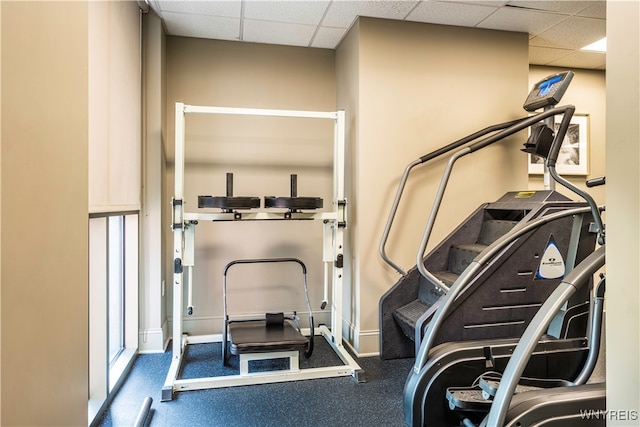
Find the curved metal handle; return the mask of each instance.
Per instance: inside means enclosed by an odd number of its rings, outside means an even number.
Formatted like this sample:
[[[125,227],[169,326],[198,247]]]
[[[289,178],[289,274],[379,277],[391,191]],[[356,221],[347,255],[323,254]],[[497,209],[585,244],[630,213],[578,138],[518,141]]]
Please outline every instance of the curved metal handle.
[[[552,178],[561,185],[583,198],[587,203],[590,206],[598,235],[598,243],[601,245],[605,244],[605,226],[601,216],[600,211],[595,201],[591,195],[574,185],[564,178],[559,175],[556,169],[556,164],[558,156],[572,117],[575,111],[574,106],[567,107],[558,131],[552,143],[549,155],[546,161],[546,165]]]
[[[416,264],[421,275],[435,286],[445,292],[450,289],[425,268],[423,260],[428,242],[443,198],[446,187],[454,165],[458,159],[488,146],[529,127],[549,117],[564,113],[569,110],[575,110],[575,107],[568,105],[547,110],[535,115],[518,120],[513,124],[505,129],[459,150],[452,155],[443,174],[434,203],[431,213],[427,222],[416,258]]]
[[[469,135],[431,152],[410,163],[405,169],[400,181],[381,239],[379,247],[379,253],[384,262],[396,270],[402,276],[406,275],[405,271],[387,256],[385,248],[391,228],[393,222],[398,209],[399,205],[409,174],[414,167],[439,157],[492,132],[495,132],[510,127],[526,119],[526,117],[490,126]]]
[[[292,262],[297,263],[301,266],[303,274],[306,274],[306,267],[304,263],[300,260],[296,258],[263,258],[259,259],[249,259],[235,260],[228,263],[224,268],[223,272],[223,276],[226,276],[228,271],[233,265],[240,264],[265,263],[279,263]]]
[[[273,263],[295,263],[299,264],[302,270],[303,278],[303,286],[306,304],[309,316],[310,331],[309,344],[308,348],[305,352],[305,357],[310,357],[313,351],[315,330],[314,326],[313,315],[309,298],[306,273],[307,269],[304,263],[300,260],[296,258],[262,258],[258,259],[249,259],[235,260],[230,262],[224,267],[222,289],[223,287],[223,314],[225,325],[223,329],[223,363],[226,364],[227,325],[229,320],[227,313],[226,282],[227,274],[230,268],[235,265],[242,264]]]
[[[548,298],[530,323],[512,354],[505,369],[489,413],[483,422],[483,425],[493,426],[504,425],[506,414],[518,382],[540,338],[553,319],[556,313],[569,298],[583,285],[588,281],[595,272],[605,264],[605,246],[601,246],[586,258],[575,268],[571,271]]]
[[[444,296],[425,333],[414,363],[414,370],[416,374],[425,366],[428,360],[428,355],[435,341],[436,336],[446,317],[452,305],[458,296],[465,288],[470,279],[501,251],[524,235],[553,221],[566,217],[583,214],[590,212],[590,207],[580,207],[564,210],[536,218],[526,223],[516,227],[506,234],[500,237],[481,253],[463,272],[453,285],[449,293]]]
[[[392,224],[395,218],[399,205],[410,171],[416,166],[423,163],[420,158],[418,160],[411,162],[405,169],[400,181],[383,233],[381,239],[379,247],[379,254],[384,261],[398,272],[401,276],[405,276],[406,272],[399,266],[390,259],[388,257],[386,253],[385,248]]]

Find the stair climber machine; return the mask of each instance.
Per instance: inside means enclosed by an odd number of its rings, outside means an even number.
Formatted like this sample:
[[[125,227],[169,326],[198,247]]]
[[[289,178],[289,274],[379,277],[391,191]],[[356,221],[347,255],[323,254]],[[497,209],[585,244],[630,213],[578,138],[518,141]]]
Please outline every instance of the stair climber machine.
[[[570,70],[547,77],[536,84],[525,101],[524,109],[532,113],[542,108],[542,112],[486,128],[424,156],[408,165],[402,178],[380,246],[381,257],[403,276],[380,300],[381,358],[417,357],[405,386],[404,399],[405,422],[409,425],[460,425],[460,415],[450,410],[445,396],[448,388],[470,386],[484,371],[503,371],[519,338],[545,301],[574,267],[594,251],[596,236],[592,227],[593,215],[589,202],[575,202],[553,190],[509,192],[495,202],[482,205],[428,254],[424,255],[430,234],[450,175],[457,160],[527,128],[532,128],[523,151],[547,158],[552,147],[561,146],[575,110],[573,106],[556,107],[573,76]],[[451,152],[419,249],[415,267],[406,273],[386,256],[384,248],[408,175],[412,168]],[[568,372],[580,372],[589,353],[585,332],[589,325],[590,301],[589,286],[585,286],[569,299],[531,359],[525,375],[538,378],[561,378]],[[556,115],[563,119],[555,132],[547,125]]]
[[[596,235],[589,232],[590,213],[585,202],[576,202],[553,190],[509,192],[494,202],[481,205],[426,256],[425,251],[453,166],[459,159],[530,127],[530,136],[523,150],[544,157],[550,148],[555,133],[542,121],[553,123],[555,116],[566,115],[568,107],[552,108],[558,103],[571,81],[573,73],[566,71],[548,77],[535,85],[524,105],[524,109],[532,113],[540,108],[544,111],[515,120],[488,127],[421,157],[407,166],[401,179],[380,244],[380,256],[402,276],[381,298],[379,304],[380,334],[380,353],[383,360],[416,356],[424,335],[436,312],[454,283],[463,283],[459,294],[449,310],[432,344],[485,339],[519,337],[544,301],[562,279],[563,275],[593,250]],[[419,248],[415,266],[406,272],[386,255],[385,246],[408,176],[414,167],[426,164],[445,155],[449,157]],[[533,221],[533,226],[517,236],[512,233]],[[580,312],[585,308],[578,303],[572,310]],[[556,133],[561,142],[564,134]]]
[[[598,236],[599,247],[566,275],[532,320],[519,341],[501,375],[486,372],[479,376],[477,383],[468,388],[447,390],[447,397],[451,411],[460,414],[464,426],[542,426],[546,427],[587,426],[606,426],[606,385],[603,370],[605,356],[600,347],[605,342],[603,338],[605,275],[602,271],[605,265],[605,228],[598,208],[590,196],[556,174],[555,167],[559,146],[551,152],[547,162],[552,177],[558,182],[584,197],[591,207],[594,220],[594,229]],[[562,315],[564,309],[574,296],[589,288],[596,273],[600,278],[591,297],[588,328],[583,339],[588,348],[586,359],[579,371],[565,371],[554,379],[546,377],[530,377],[529,373],[535,365],[545,341],[553,337],[554,324]],[[605,177],[587,181],[587,188],[605,184]],[[579,353],[579,347],[571,347],[568,352]],[[549,362],[554,364],[557,359],[553,354]],[[474,420],[482,420],[478,425]]]

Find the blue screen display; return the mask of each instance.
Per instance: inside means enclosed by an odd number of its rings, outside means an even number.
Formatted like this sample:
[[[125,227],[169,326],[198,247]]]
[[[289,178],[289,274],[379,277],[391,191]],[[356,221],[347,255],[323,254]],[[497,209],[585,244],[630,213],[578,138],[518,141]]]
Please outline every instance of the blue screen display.
[[[554,84],[562,80],[564,76],[560,75],[558,76],[554,76],[554,77],[539,84],[539,89],[538,96],[544,96],[548,94]]]

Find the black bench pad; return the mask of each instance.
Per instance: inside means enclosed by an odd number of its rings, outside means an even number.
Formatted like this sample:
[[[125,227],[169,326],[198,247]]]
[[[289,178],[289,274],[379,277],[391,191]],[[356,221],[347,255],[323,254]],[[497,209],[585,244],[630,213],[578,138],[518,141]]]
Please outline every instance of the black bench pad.
[[[292,324],[287,321],[279,325],[272,325],[266,326],[265,320],[255,320],[257,321],[239,322],[231,322],[229,325],[229,332],[230,350],[231,354],[235,355],[251,353],[263,353],[283,351],[303,351],[307,350],[308,344],[307,338],[295,328]]]

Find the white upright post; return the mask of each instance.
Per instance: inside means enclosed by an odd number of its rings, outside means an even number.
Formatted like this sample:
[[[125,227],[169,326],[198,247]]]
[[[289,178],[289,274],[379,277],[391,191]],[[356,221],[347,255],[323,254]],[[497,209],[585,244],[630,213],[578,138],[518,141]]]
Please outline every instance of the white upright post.
[[[185,133],[184,118],[184,104],[176,102],[175,113],[175,184],[172,211],[172,224],[174,240],[173,259],[174,268],[173,281],[173,330],[172,361],[162,391],[162,401],[172,400],[174,384],[178,376],[182,359],[182,315],[183,293],[182,285],[183,277],[183,267],[182,263],[183,255],[184,229],[184,146]]]
[[[173,256],[174,262],[173,322],[173,358],[178,358],[181,354],[182,318],[182,302],[183,298],[182,285],[183,276],[182,269],[184,225],[183,217],[184,207],[184,141],[185,137],[184,116],[184,104],[180,103],[176,103],[175,118],[175,136],[176,140],[175,149],[175,180],[174,205],[173,209],[174,213],[173,227],[174,239],[174,252]]]
[[[344,180],[345,130],[345,112],[341,109],[337,114],[335,125],[334,150],[334,202],[337,215],[336,221],[334,227],[334,266],[333,270],[332,303],[334,307],[332,311],[332,334],[335,340],[336,345],[342,346],[342,325],[344,269],[344,229],[347,223],[346,212],[346,204],[344,188]]]

